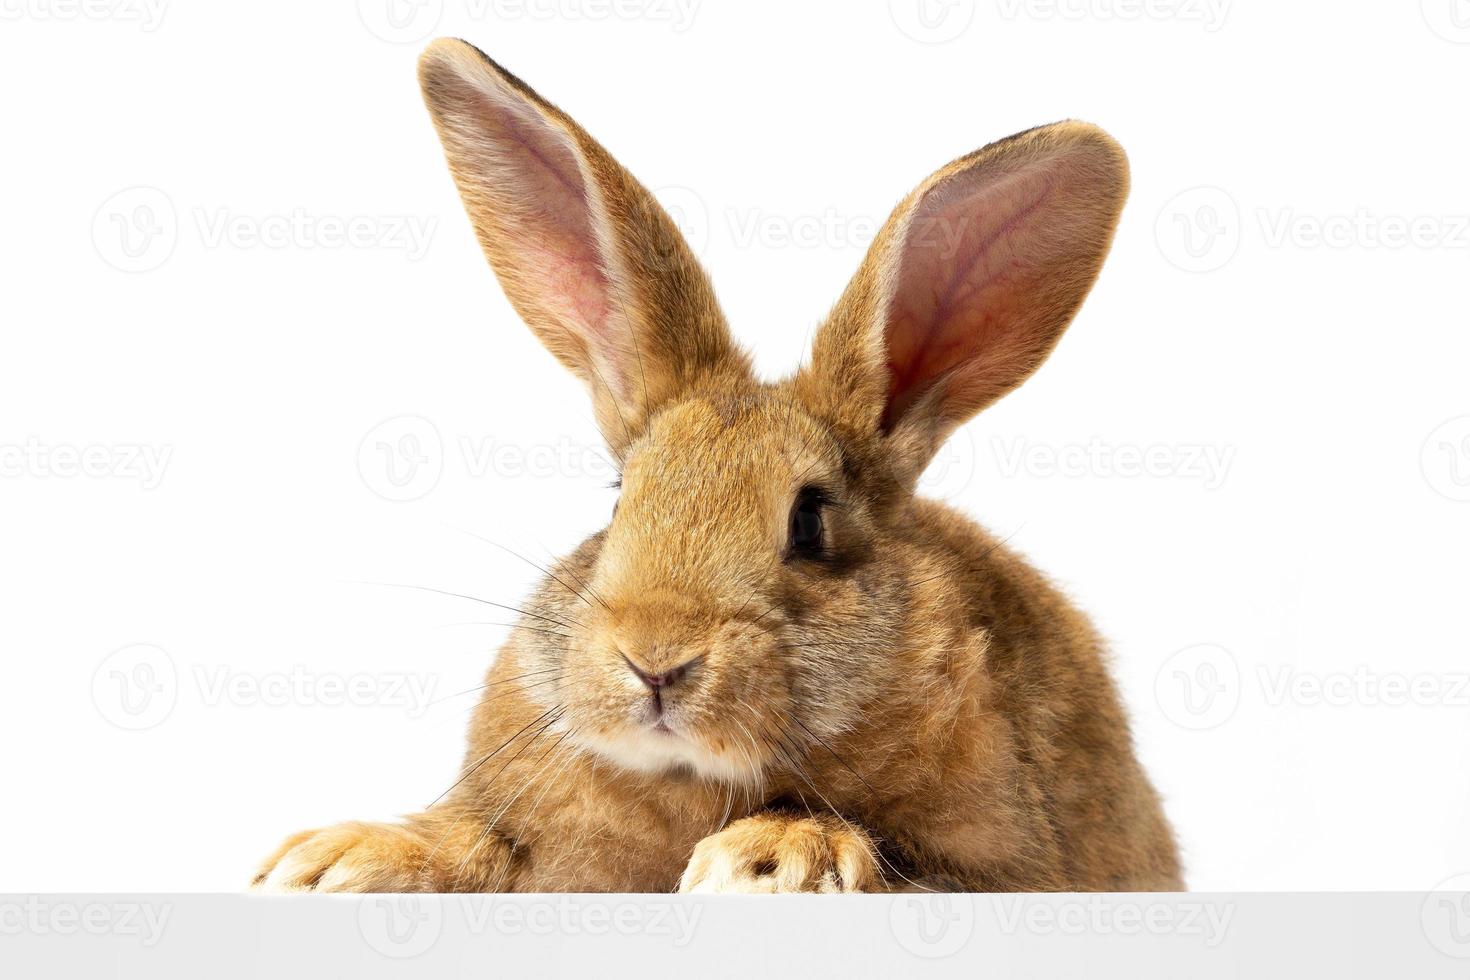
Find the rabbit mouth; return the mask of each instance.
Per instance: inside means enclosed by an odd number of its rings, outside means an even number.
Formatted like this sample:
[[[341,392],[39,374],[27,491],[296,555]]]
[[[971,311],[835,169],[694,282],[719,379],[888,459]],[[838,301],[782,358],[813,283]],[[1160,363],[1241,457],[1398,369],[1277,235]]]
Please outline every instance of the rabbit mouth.
[[[665,708],[654,713],[644,725],[644,731],[662,740],[675,740],[694,745],[698,745],[698,740],[690,736],[690,732],[673,717],[670,710]]]
[[[578,740],[603,758],[626,770],[652,776],[677,772],[691,773],[718,780],[745,784],[757,778],[747,768],[713,751],[698,737],[665,713],[654,719],[647,719],[619,728],[583,735]]]

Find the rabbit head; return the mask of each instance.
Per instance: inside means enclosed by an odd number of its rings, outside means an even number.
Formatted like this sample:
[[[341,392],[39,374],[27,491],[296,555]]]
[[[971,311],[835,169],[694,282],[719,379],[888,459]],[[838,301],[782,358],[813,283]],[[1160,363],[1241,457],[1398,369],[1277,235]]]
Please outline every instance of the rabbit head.
[[[552,354],[586,383],[601,432],[621,465],[622,491],[612,522],[555,573],[543,595],[549,638],[527,645],[538,665],[556,669],[561,721],[577,741],[622,767],[649,772],[683,770],[734,782],[755,783],[797,743],[862,728],[864,705],[906,684],[892,652],[925,628],[910,608],[915,585],[947,575],[945,567],[905,562],[906,520],[918,476],[951,430],[1022,382],[1047,357],[1089,291],[1107,252],[1127,189],[1127,161],[1113,140],[1091,125],[1067,122],[1028,131],[962,157],[932,175],[900,203],[875,239],[856,276],[818,331],[810,363],[782,383],[762,383],[732,339],[704,271],[656,200],[567,116],[464,41],[440,40],[419,61],[423,92],[478,239],[514,307]]]

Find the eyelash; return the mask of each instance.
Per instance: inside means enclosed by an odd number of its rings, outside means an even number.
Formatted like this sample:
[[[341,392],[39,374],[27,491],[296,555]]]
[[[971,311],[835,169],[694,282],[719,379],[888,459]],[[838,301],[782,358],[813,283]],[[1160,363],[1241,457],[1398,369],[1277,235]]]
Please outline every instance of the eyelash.
[[[813,485],[804,487],[797,495],[798,504],[804,499],[808,500],[820,507],[825,508],[835,506],[835,501],[829,492],[823,487]]]
[[[788,539],[787,560],[821,561],[830,557],[826,545],[827,531],[822,513],[831,506],[831,497],[823,488],[814,486],[803,487],[793,502],[788,521]],[[797,542],[798,522],[803,512],[808,510],[812,512],[816,520],[815,534],[810,542]]]

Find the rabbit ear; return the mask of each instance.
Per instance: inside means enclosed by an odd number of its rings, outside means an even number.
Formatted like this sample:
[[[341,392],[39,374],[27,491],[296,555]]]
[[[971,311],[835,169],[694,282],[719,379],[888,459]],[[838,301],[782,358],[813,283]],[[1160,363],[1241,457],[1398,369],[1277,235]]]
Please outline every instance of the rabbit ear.
[[[706,276],[672,221],[648,192],[573,121],[471,45],[451,38],[434,41],[420,57],[419,76],[423,93],[478,239],[512,304],[546,347],[590,387],[600,429],[615,452],[621,453],[660,405],[687,389],[724,378],[748,378],[748,359],[733,343]]]
[[[1099,128],[1067,121],[1022,133],[974,152],[935,173],[898,206],[875,239],[859,271],[817,335],[811,364],[797,380],[807,399],[848,430],[884,437],[908,478],[915,479],[951,430],[1023,382],[1050,353],[1092,286],[1108,250],[1128,188],[1127,161],[1120,147]]]

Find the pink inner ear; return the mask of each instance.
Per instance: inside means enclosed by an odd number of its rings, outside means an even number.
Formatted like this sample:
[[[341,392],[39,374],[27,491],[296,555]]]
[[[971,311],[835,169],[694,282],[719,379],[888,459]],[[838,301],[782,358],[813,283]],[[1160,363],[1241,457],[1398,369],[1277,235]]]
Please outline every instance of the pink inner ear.
[[[573,329],[576,340],[593,352],[605,350],[608,342],[611,288],[603,270],[584,177],[567,137],[514,96],[494,90],[475,89],[476,140],[487,142],[479,158],[485,181],[492,181],[503,225],[504,246],[519,254],[518,277],[552,317]]]
[[[917,206],[904,239],[898,274],[890,304],[886,340],[891,380],[884,426],[890,429],[937,380],[946,378],[945,402],[960,398],[952,414],[964,416],[1019,381],[1012,373],[1034,351],[1038,340],[1026,329],[1025,294],[1045,271],[1049,250],[1038,228],[1054,214],[1045,207],[1056,193],[1058,178],[1054,158],[999,177],[984,171],[958,174],[928,191]]]

